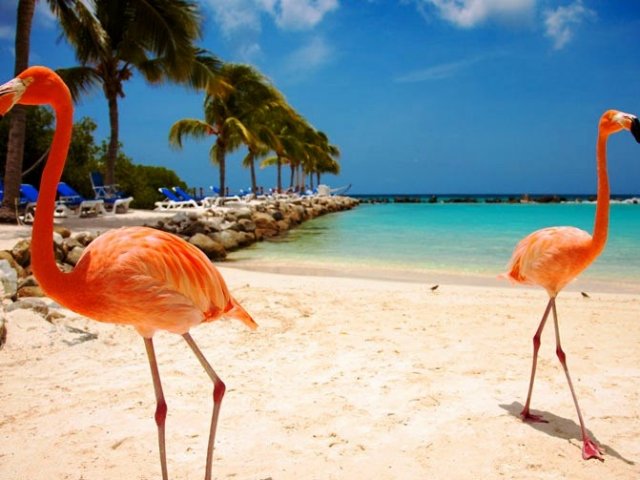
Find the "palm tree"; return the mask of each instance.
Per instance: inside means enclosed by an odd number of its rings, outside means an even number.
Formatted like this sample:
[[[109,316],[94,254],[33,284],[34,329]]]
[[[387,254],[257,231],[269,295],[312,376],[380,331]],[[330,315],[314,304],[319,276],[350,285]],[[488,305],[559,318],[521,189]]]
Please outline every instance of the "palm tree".
[[[327,173],[338,174],[340,171],[340,166],[338,162],[340,151],[338,147],[329,143],[329,139],[325,133],[317,130],[313,130],[310,135],[308,146],[308,154],[307,161],[304,165],[305,173],[310,176],[310,185],[313,186],[313,174],[316,174],[317,180],[316,184],[320,184],[320,177],[322,173]]]
[[[0,223],[12,223],[16,222],[15,203],[18,197],[22,174],[23,157],[26,128],[26,107],[17,104],[11,112],[9,137],[5,167],[4,186],[4,194],[0,211]],[[16,76],[28,67],[29,60],[30,38],[32,20],[35,8],[35,0],[20,0],[18,4],[15,44],[15,66],[14,71]]]
[[[262,169],[263,167],[275,165],[277,169],[276,187],[278,192],[282,191],[282,165],[292,163],[292,159],[294,159],[301,155],[303,146],[300,137],[300,133],[306,122],[303,118],[289,107],[283,107],[279,108],[275,108],[271,113],[267,126],[269,134],[265,139],[265,143],[276,155],[265,159],[261,164]]]
[[[319,182],[320,173],[339,173],[339,166],[337,159],[340,154],[338,147],[330,144],[327,135],[313,128],[306,120],[294,111],[279,109],[271,118],[270,128],[272,135],[265,143],[274,151],[275,155],[266,159],[261,163],[262,167],[275,165],[277,169],[277,190],[282,191],[281,166],[287,163],[291,168],[290,187],[294,187],[300,190],[304,190],[304,177],[308,174],[316,173]],[[310,184],[314,183],[311,178]]]
[[[210,160],[219,167],[219,187],[222,196],[226,194],[226,154],[235,150],[243,144],[249,145],[249,152],[244,162],[253,168],[253,158],[264,154],[265,146],[260,137],[266,135],[262,127],[264,119],[268,117],[268,112],[284,103],[284,99],[260,72],[248,65],[228,63],[222,66],[219,73],[224,90],[216,94],[207,94],[204,103],[205,120],[187,118],[177,121],[172,126],[169,133],[169,141],[172,146],[182,149],[183,137],[188,136],[200,139],[214,134],[217,138],[210,150]],[[255,172],[252,168],[252,188],[256,188]]]
[[[257,178],[255,167],[255,162],[256,158],[260,158],[266,156],[269,151],[267,146],[261,141],[254,137],[254,140],[250,140],[247,144],[247,153],[242,162],[243,167],[249,168],[251,180],[251,190],[255,193],[258,191]]]
[[[114,172],[119,143],[119,126],[118,99],[124,96],[124,83],[131,78],[135,68],[149,83],[158,83],[167,80],[204,88],[214,88],[216,71],[220,63],[211,55],[195,47],[194,42],[201,37],[201,18],[196,0],[159,0],[152,2],[136,0],[95,0],[91,3],[80,0],[49,0],[51,8],[59,18],[65,37],[74,48],[80,66],[58,71],[69,87],[75,99],[93,87],[101,86],[108,103],[110,127],[110,136],[107,153],[105,182],[114,183]]]

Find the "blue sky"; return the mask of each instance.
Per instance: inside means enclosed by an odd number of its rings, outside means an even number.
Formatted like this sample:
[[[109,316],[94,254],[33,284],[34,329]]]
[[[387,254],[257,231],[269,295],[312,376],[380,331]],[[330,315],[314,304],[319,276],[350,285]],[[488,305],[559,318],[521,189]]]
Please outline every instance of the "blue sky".
[[[599,116],[609,107],[640,114],[640,2],[633,0],[209,0],[201,2],[205,20],[204,37],[200,44],[226,61],[252,63],[268,76],[299,112],[341,149],[341,175],[322,178],[333,187],[353,183],[351,193],[595,193],[595,141]],[[176,171],[191,187],[217,184],[218,171],[207,159],[212,140],[187,140],[184,150],[170,149],[166,136],[174,121],[186,117],[202,118],[203,95],[177,86],[149,86],[136,77],[125,85],[126,98],[120,100],[121,136],[125,151],[137,163],[166,166]],[[620,134],[609,140],[610,181],[613,193],[640,193],[640,148],[629,134]],[[59,29],[40,1],[32,33],[31,63],[56,68],[75,65],[73,53],[63,41],[57,42]],[[12,77],[16,0],[0,5],[0,76],[3,81]],[[108,119],[105,98],[97,91],[76,107],[76,118],[91,116],[98,122],[97,142],[108,136]],[[242,151],[228,158],[228,182],[233,190],[249,186],[249,172],[239,167]],[[268,188],[275,183],[275,171],[268,169],[257,172],[259,183]]]

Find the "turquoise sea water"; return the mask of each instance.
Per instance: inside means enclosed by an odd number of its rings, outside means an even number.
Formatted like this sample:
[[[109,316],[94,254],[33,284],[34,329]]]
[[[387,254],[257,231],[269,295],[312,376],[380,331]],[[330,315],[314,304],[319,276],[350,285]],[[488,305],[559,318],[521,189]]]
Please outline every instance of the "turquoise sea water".
[[[240,260],[247,263],[282,264],[338,265],[357,267],[390,268],[401,270],[444,272],[469,275],[494,276],[504,271],[516,243],[528,233],[543,227],[569,225],[592,231],[596,205],[589,203],[538,204],[478,204],[426,203],[404,204],[390,203],[386,204],[362,204],[353,210],[329,215],[310,221],[291,231],[282,240],[261,242],[251,248],[233,254],[230,260]],[[604,252],[581,277],[595,280],[640,283],[640,205],[613,203],[610,212],[609,241]]]

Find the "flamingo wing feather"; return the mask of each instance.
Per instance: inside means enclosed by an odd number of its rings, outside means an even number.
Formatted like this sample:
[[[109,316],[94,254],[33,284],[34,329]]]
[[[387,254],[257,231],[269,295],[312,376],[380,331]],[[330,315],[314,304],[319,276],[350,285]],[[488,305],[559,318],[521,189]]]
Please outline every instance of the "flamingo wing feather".
[[[181,334],[186,333],[191,327],[204,321],[212,321],[226,314],[238,318],[254,329],[255,324],[249,315],[243,310],[231,296],[222,277],[204,253],[194,246],[176,236],[154,229],[143,227],[130,227],[108,231],[93,241],[85,251],[73,273],[85,277],[83,283],[91,291],[78,293],[82,300],[79,312],[97,320],[134,325],[145,336],[150,336],[158,328]]]
[[[505,276],[516,283],[540,285],[549,291],[555,294],[587,267],[591,261],[588,248],[591,242],[591,235],[580,229],[573,227],[551,227],[535,231],[521,240],[515,248],[506,272]]]

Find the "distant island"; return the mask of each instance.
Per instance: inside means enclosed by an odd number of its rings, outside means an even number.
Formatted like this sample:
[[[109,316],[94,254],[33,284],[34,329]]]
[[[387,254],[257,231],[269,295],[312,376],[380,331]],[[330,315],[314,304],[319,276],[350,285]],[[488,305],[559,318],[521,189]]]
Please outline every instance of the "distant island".
[[[350,194],[350,196],[357,199],[362,203],[459,203],[505,203],[512,204],[535,203],[572,203],[595,202],[596,198],[595,194],[443,194],[439,195],[435,194]],[[640,204],[640,194],[614,195],[610,196],[612,202],[620,202],[634,204]]]

